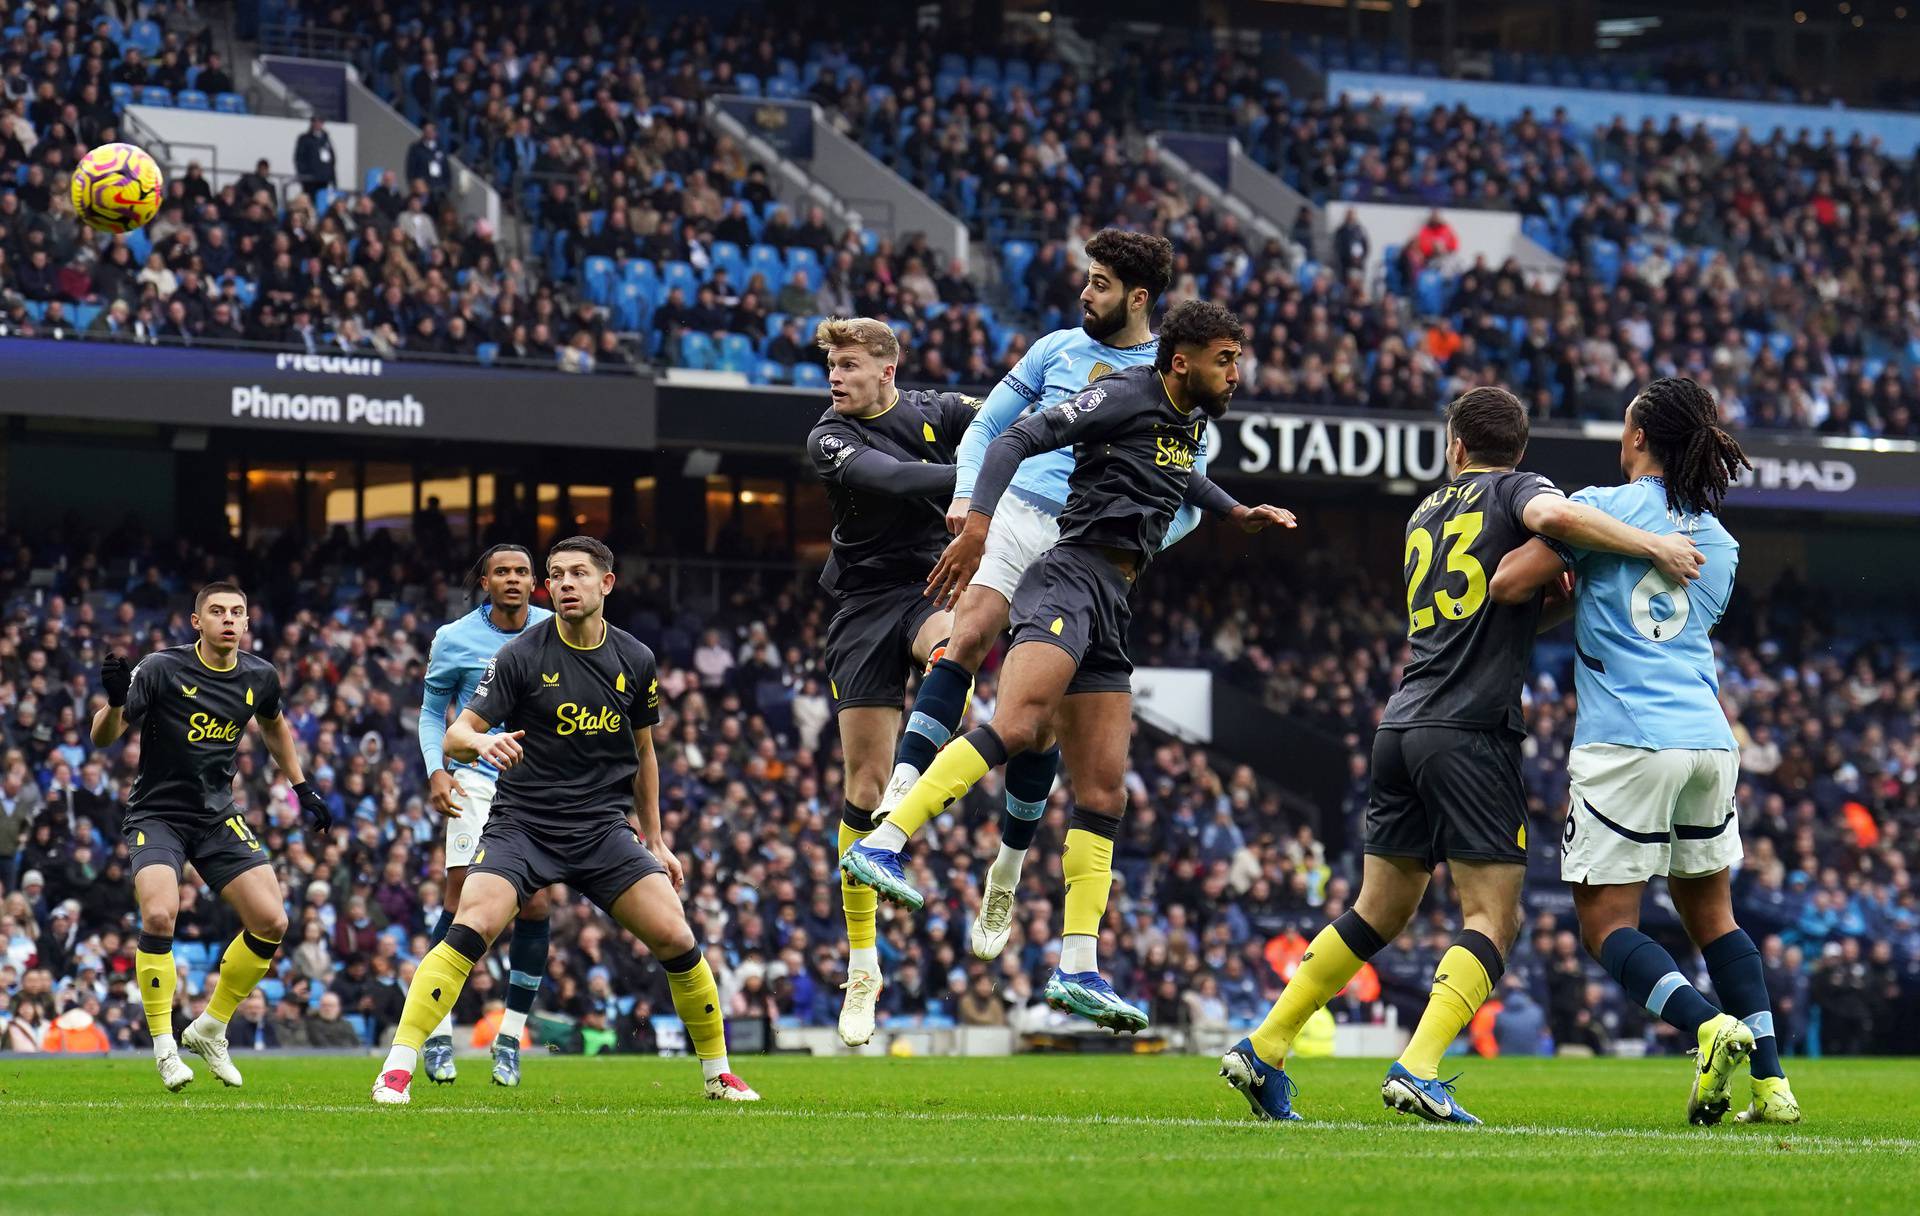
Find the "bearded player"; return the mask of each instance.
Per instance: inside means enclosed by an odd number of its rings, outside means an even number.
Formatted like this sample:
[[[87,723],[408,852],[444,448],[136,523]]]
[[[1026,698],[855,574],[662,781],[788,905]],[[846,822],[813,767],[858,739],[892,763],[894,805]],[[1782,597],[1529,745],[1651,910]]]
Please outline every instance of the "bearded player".
[[[953,497],[945,520],[956,534],[966,522],[977,476],[990,442],[1022,417],[1065,401],[1105,374],[1154,362],[1157,345],[1149,320],[1172,275],[1173,249],[1167,238],[1109,228],[1096,233],[1084,246],[1089,262],[1080,300],[1084,323],[1042,337],[990,393],[959,447]],[[1041,452],[1021,464],[988,529],[984,554],[969,582],[952,574],[927,589],[938,604],[955,604],[951,639],[922,682],[894,755],[894,767],[879,814],[883,816],[897,806],[961,723],[974,677],[1009,622],[1010,606],[1024,573],[1057,542],[1075,457],[1069,449]],[[985,875],[979,911],[969,932],[973,955],[991,961],[1004,949],[1012,926],[1015,891],[1059,767],[1061,750],[1052,744],[1012,757],[1007,764],[999,852]],[[1161,544],[1171,545],[1198,524],[1199,510],[1183,505]],[[1204,451],[1194,467],[1205,473]]]
[[[1097,941],[1111,886],[1111,859],[1126,801],[1124,781],[1131,731],[1131,663],[1126,652],[1130,590],[1163,541],[1183,502],[1231,517],[1249,531],[1295,524],[1291,513],[1269,506],[1245,508],[1195,470],[1209,420],[1223,415],[1237,382],[1242,330],[1237,318],[1219,304],[1191,300],[1173,309],[1163,321],[1155,361],[1102,378],[1062,404],[1034,413],[1005,431],[988,449],[965,524],[936,567],[932,583],[970,578],[982,559],[994,517],[1023,461],[1040,452],[1073,447],[1077,454],[1057,543],[1026,573],[1012,603],[1013,642],[1001,672],[999,703],[993,721],[948,744],[874,835],[842,856],[842,874],[916,911],[925,899],[907,878],[900,855],[911,835],[995,768],[1058,737],[1072,782],[1075,806],[1064,849],[1065,922],[1060,964],[1044,989],[1048,1004],[1119,1032],[1145,1029],[1148,1016],[1121,998],[1098,970]]]

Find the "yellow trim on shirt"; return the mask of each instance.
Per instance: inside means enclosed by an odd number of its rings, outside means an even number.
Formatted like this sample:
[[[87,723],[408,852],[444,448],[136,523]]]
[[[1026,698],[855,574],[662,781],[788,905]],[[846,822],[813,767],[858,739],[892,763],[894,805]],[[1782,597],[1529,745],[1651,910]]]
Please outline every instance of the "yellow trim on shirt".
[[[1159,378],[1170,405],[1180,414],[1184,417],[1191,413],[1191,407],[1183,408],[1174,400],[1170,391],[1167,386],[1165,373],[1160,373]]]
[[[865,422],[874,421],[882,417],[897,405],[902,397],[896,388],[893,400],[881,410],[873,414],[864,416],[857,416],[857,420]]]
[[[237,667],[238,655],[238,649],[235,650],[233,660],[225,667],[217,667],[208,662],[200,651],[201,641],[197,640],[192,647],[197,660],[208,670],[212,672],[224,673],[233,671]]]
[[[603,629],[601,639],[592,646],[583,646],[577,645],[568,640],[556,620],[555,634],[561,641],[572,649],[583,652],[596,650],[605,643],[609,630],[603,617],[602,623]]]

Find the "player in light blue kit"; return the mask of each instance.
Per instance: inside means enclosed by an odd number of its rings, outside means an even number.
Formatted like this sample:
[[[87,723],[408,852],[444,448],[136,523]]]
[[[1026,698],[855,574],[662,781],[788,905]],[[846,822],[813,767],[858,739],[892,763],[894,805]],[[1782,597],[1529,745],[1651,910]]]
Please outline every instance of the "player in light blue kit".
[[[1084,246],[1089,262],[1081,298],[1083,324],[1042,336],[988,396],[958,450],[955,496],[947,514],[948,530],[957,532],[968,516],[974,480],[992,440],[1030,412],[1058,404],[1108,373],[1153,362],[1158,345],[1149,324],[1155,304],[1170,282],[1173,250],[1166,238],[1108,228],[1096,233]],[[1011,601],[1025,571],[1055,544],[1075,459],[1070,449],[1036,455],[1022,464],[992,521],[984,556],[969,583],[935,574],[928,593],[944,605],[956,604],[951,639],[922,680],[874,825],[899,803],[962,721],[974,676],[1009,620]],[[997,958],[1011,931],[1015,888],[1059,766],[1059,748],[1043,746],[1014,758],[1006,767],[1002,844],[984,882],[981,907],[970,932],[971,951],[981,959]],[[881,987],[877,974],[866,981],[850,972],[846,1017],[867,1028]],[[1178,513],[1163,543],[1169,546],[1196,526],[1200,511],[1189,505]],[[1204,452],[1195,469],[1205,472]]]
[[[447,819],[444,908],[430,935],[438,945],[453,923],[467,869],[472,862],[494,798],[497,771],[482,760],[470,764],[446,758],[443,747],[449,720],[464,708],[500,648],[527,627],[545,621],[552,613],[529,603],[535,584],[529,549],[512,543],[489,547],[475,568],[484,599],[474,610],[440,627],[432,642],[417,733],[430,785],[430,805]],[[547,900],[543,892],[522,908],[509,945],[510,979],[506,1009],[492,1047],[492,1079],[496,1085],[518,1086],[520,1038],[546,968],[549,936]],[[438,1084],[456,1080],[450,1013],[422,1044],[422,1063],[427,1076]]]
[[[1652,382],[1627,408],[1620,459],[1626,485],[1583,490],[1573,497],[1652,533],[1686,532],[1705,559],[1700,578],[1682,588],[1645,561],[1536,540],[1503,560],[1489,590],[1498,603],[1521,603],[1573,574],[1578,714],[1569,762],[1570,806],[1562,840],[1563,878],[1571,883],[1586,948],[1648,1012],[1698,1039],[1698,1062],[1687,1114],[1694,1124],[1718,1123],[1729,1106],[1729,1074],[1751,1054],[1752,1102],[1739,1121],[1794,1123],[1801,1115],[1780,1066],[1760,955],[1733,918],[1728,868],[1742,858],[1735,794],[1739,751],[1722,709],[1710,630],[1723,617],[1733,585],[1740,547],[1715,515],[1738,469],[1751,467],[1739,445],[1719,427],[1714,397],[1691,379],[1665,378]],[[1663,875],[1687,933],[1702,953],[1725,1012],[1689,984],[1669,953],[1637,928],[1644,886]]]

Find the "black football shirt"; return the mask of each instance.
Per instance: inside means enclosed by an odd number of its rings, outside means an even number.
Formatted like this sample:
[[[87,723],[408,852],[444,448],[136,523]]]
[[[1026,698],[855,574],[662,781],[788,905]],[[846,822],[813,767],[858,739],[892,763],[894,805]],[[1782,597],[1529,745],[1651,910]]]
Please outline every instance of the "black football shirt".
[[[808,439],[808,457],[814,472],[826,485],[834,520],[830,554],[819,583],[825,591],[842,593],[911,581],[923,582],[950,539],[945,526],[946,499],[904,498],[860,490],[845,484],[842,471],[862,452],[871,449],[901,461],[954,465],[958,446],[978,408],[977,400],[958,393],[902,389],[893,406],[867,419],[850,418],[828,409],[817,422]]]
[[[232,812],[236,753],[242,733],[251,718],[276,719],[281,713],[281,682],[275,666],[257,655],[237,650],[233,665],[224,671],[211,668],[200,658],[197,643],[155,651],[135,667],[124,712],[127,722],[140,730],[141,762],[127,810],[128,819],[150,815],[188,826],[211,826]]]
[[[1439,725],[1525,733],[1520,700],[1541,612],[1540,596],[1519,605],[1499,605],[1487,593],[1489,582],[1504,556],[1533,538],[1521,519],[1525,505],[1540,494],[1562,494],[1548,477],[1520,471],[1466,471],[1424,499],[1412,513],[1405,532],[1404,562],[1411,654],[1399,690],[1390,698],[1381,723],[1382,730]]]
[[[639,767],[633,732],[659,722],[659,694],[655,658],[650,649],[624,630],[608,625],[602,643],[590,649],[575,648],[560,636],[555,617],[523,630],[494,655],[466,708],[492,725],[523,731],[523,759],[500,775],[491,814],[533,829],[545,844],[564,852],[570,845],[586,846],[604,832],[608,817],[623,818],[634,810],[634,781]]]

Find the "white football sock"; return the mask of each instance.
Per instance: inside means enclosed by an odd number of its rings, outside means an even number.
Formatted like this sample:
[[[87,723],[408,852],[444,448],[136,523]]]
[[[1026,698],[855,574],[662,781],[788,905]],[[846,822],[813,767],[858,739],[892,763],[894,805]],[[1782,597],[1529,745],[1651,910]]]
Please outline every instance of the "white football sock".
[[[429,1038],[451,1037],[454,1025],[450,1010],[433,1031]]]
[[[212,1036],[218,1038],[224,1038],[226,1034],[228,1023],[215,1017],[208,1011],[204,1011],[195,1020],[194,1025],[199,1027],[205,1032],[211,1032]]]
[[[1063,936],[1059,971],[1066,973],[1097,971],[1097,937],[1092,935],[1075,934]]]
[[[510,1008],[504,1011],[494,1041],[516,1043],[520,1041],[528,1016],[526,1012],[517,1011]]]
[[[731,1071],[727,1056],[723,1055],[712,1059],[703,1059],[701,1062],[704,1080],[711,1080],[723,1074]]]
[[[849,973],[863,970],[877,976],[880,972],[877,947],[850,948]]]
[[[397,1070],[411,1074],[417,1068],[418,1050],[395,1043],[391,1048],[382,1067],[382,1073]]]
[[[154,1053],[156,1058],[162,1058],[169,1055],[176,1055],[178,1051],[175,1035],[170,1034],[154,1035],[153,1044]]]
[[[903,830],[889,820],[881,824],[861,843],[868,847],[894,853],[900,852],[905,846],[908,839]]]
[[[1000,845],[998,854],[989,871],[989,882],[998,887],[1009,888],[1017,886],[1028,850],[1020,849],[1013,849],[1004,844]]]

